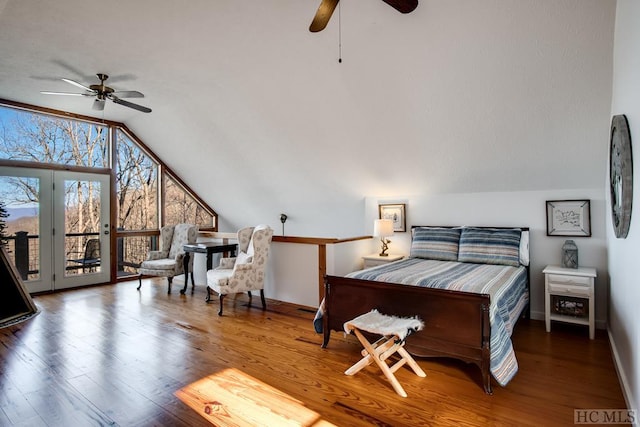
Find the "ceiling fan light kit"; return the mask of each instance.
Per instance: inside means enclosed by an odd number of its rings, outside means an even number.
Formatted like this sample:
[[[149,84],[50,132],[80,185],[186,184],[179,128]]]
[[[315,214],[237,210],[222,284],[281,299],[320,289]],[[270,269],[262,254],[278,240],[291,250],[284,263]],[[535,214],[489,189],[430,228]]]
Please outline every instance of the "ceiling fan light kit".
[[[84,93],[55,92],[47,91],[41,91],[42,94],[51,95],[82,96],[96,97],[91,108],[98,111],[103,111],[107,99],[117,104],[146,113],[153,111],[149,108],[132,102],[127,101],[121,98],[143,98],[144,96],[141,92],[135,91],[116,91],[112,88],[105,85],[105,81],[108,79],[108,75],[98,72],[97,76],[101,83],[86,86],[76,81],[70,79],[64,78],[62,80],[85,91]]]

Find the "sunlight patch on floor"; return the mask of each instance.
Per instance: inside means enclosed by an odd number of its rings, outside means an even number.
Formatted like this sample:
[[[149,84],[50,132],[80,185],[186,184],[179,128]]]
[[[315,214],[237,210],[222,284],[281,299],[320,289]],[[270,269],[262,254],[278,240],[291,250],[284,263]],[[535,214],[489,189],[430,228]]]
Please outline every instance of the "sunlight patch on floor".
[[[175,392],[176,397],[186,404],[214,425],[222,427],[227,426],[254,426],[259,425],[321,427],[335,426],[321,419],[319,414],[305,407],[302,402],[277,389],[266,384],[235,368],[229,368],[194,382]]]

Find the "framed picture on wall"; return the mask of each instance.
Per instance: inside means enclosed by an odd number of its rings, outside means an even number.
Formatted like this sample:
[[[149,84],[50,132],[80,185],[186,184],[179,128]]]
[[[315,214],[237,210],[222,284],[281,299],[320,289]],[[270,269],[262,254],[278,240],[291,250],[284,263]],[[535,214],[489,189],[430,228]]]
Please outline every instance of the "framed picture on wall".
[[[394,232],[406,232],[406,225],[405,204],[380,204],[379,207],[379,219],[391,219],[393,222]]]
[[[591,237],[590,212],[590,200],[553,200],[546,202],[547,230],[547,236],[556,236]]]

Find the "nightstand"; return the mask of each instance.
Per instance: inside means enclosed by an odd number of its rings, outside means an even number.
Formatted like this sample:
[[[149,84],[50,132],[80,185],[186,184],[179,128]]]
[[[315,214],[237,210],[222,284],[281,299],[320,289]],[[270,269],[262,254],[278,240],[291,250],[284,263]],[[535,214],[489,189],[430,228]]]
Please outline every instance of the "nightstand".
[[[576,269],[553,266],[548,266],[542,271],[545,275],[545,313],[546,331],[550,332],[551,320],[584,325],[588,325],[590,340],[595,338],[595,328],[594,283],[597,275],[595,268],[587,267],[581,267]]]
[[[378,254],[373,254],[362,257],[364,265],[363,268],[368,268],[388,263],[403,259],[405,257],[402,255],[398,255],[390,254],[387,256],[381,256]]]

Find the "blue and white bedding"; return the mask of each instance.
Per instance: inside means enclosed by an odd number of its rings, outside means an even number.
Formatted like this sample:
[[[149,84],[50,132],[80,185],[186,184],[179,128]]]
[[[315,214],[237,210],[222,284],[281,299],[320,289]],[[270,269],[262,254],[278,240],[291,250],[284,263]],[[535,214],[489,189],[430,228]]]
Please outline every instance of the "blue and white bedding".
[[[525,267],[504,265],[480,264],[413,258],[403,260],[351,273],[346,277],[369,280],[484,294],[489,294],[491,303],[490,308],[491,337],[490,344],[490,371],[498,383],[503,386],[511,380],[518,370],[518,366],[511,340],[511,334],[518,318],[528,303],[529,299],[527,282],[528,275]]]

